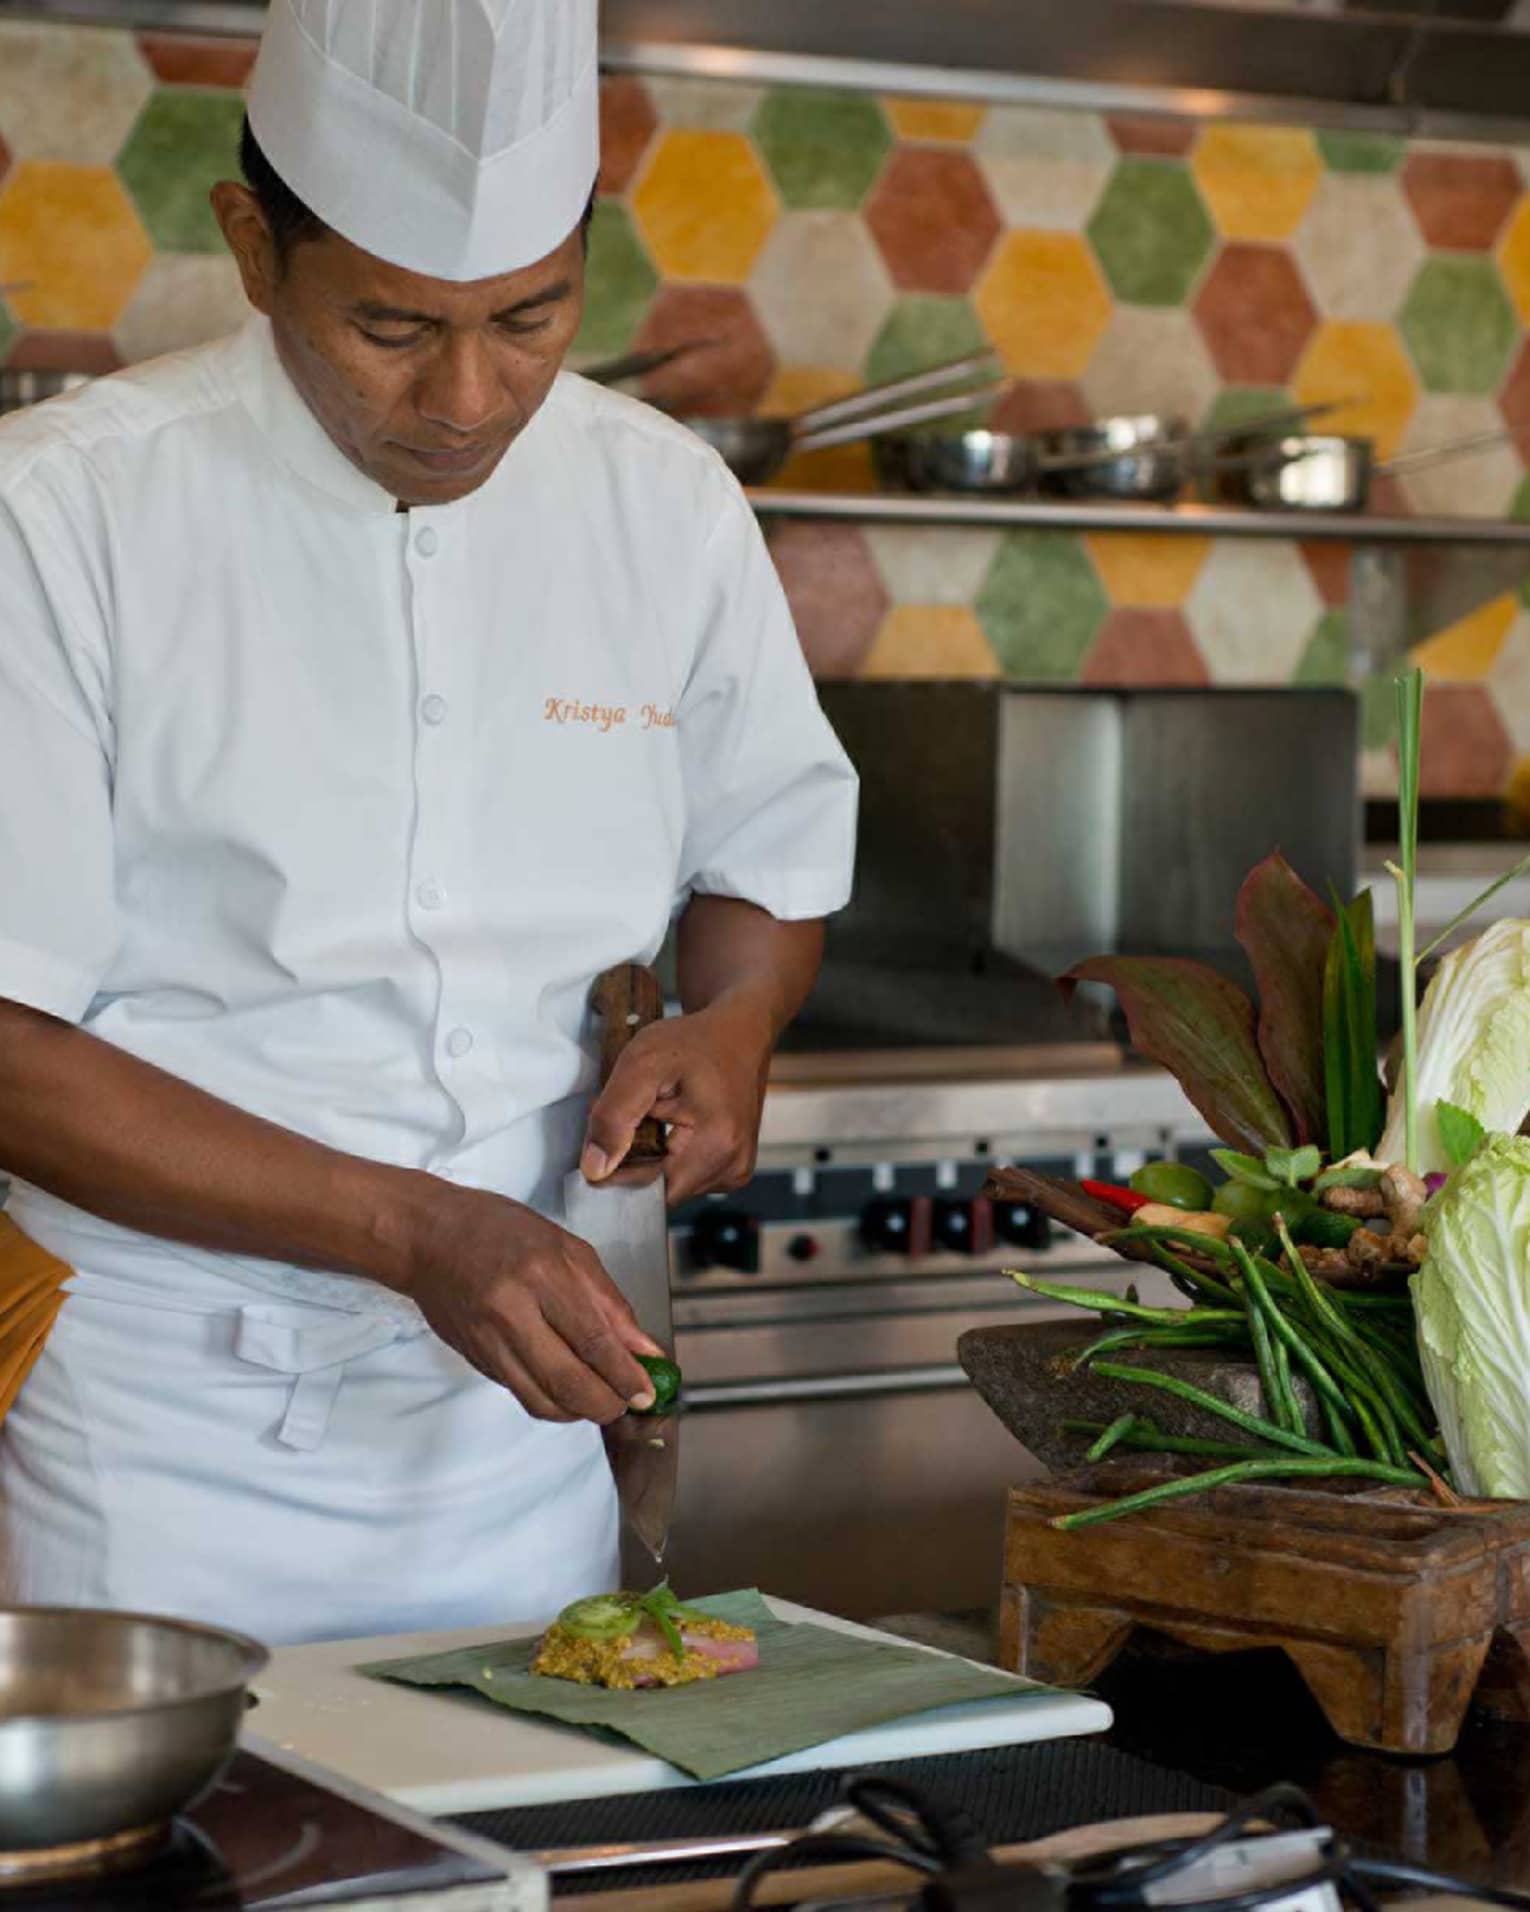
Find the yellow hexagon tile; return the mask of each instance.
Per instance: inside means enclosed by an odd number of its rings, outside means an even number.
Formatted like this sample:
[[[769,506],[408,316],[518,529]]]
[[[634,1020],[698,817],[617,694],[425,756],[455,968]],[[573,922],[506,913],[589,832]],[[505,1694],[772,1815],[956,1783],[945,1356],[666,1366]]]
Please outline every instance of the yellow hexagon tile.
[[[1432,681],[1470,683],[1486,679],[1496,663],[1518,613],[1517,597],[1511,593],[1495,598],[1415,648],[1411,656]]]
[[[1319,328],[1302,359],[1291,388],[1298,404],[1343,400],[1342,408],[1324,416],[1316,429],[1373,438],[1382,459],[1392,456],[1399,447],[1418,401],[1418,386],[1411,362],[1395,330],[1387,324],[1356,321],[1329,321]]]
[[[1189,594],[1212,547],[1209,539],[1136,533],[1091,534],[1084,541],[1113,605],[1177,609]]]
[[[1275,240],[1290,237],[1299,225],[1319,185],[1323,170],[1321,155],[1312,134],[1302,129],[1217,123],[1204,129],[1191,161],[1193,172],[1220,231],[1230,239]]]
[[[869,445],[859,442],[794,453],[771,481],[776,488],[860,492],[876,489],[876,477]],[[763,416],[791,416],[859,390],[862,382],[853,374],[825,368],[794,366],[779,369],[756,409]]]
[[[892,609],[885,618],[862,667],[862,676],[885,678],[992,678],[1000,675],[998,661],[974,613],[963,606],[903,604]]]
[[[1073,378],[1082,375],[1111,316],[1112,300],[1084,238],[1068,233],[1015,229],[1002,238],[975,292],[974,303],[986,330],[1011,372],[1025,378]]]
[[[0,282],[26,282],[29,289],[9,294],[10,311],[23,325],[90,332],[109,330],[127,305],[152,256],[152,243],[116,174],[107,168],[27,160],[13,169],[0,193]]]
[[[1530,195],[1521,198],[1499,242],[1498,259],[1501,276],[1521,320],[1530,324]]]
[[[903,139],[933,143],[963,143],[975,136],[983,121],[986,109],[982,106],[954,100],[905,96],[890,96],[883,99],[883,108],[896,133]]]
[[[632,210],[662,275],[672,279],[737,285],[746,280],[777,216],[779,202],[748,138],[736,132],[676,128],[665,132],[631,199]]]
[[[1517,828],[1516,833],[1523,834],[1526,827],[1530,825],[1530,756],[1523,755],[1517,758],[1509,777],[1505,792],[1505,803]]]

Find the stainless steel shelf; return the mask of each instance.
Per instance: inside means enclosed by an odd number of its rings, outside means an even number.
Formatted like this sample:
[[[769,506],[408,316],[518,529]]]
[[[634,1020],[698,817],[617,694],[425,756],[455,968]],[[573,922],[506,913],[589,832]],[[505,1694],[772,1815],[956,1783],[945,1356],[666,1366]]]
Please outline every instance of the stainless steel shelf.
[[[758,515],[893,524],[980,526],[1036,530],[1152,532],[1187,535],[1334,542],[1349,545],[1530,546],[1530,523],[1459,518],[1415,518],[1313,513],[1261,512],[1190,505],[1168,507],[869,493],[818,493],[760,488],[747,494]]]

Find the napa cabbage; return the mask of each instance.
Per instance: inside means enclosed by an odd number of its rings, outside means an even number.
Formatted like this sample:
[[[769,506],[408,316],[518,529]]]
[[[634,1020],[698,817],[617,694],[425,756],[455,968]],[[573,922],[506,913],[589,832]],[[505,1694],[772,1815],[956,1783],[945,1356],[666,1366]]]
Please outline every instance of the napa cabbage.
[[[1444,959],[1429,984],[1417,1018],[1418,1172],[1447,1171],[1452,1164],[1439,1132],[1437,1108],[1441,1101],[1467,1111],[1487,1130],[1514,1135],[1530,1112],[1530,921],[1505,918]],[[1389,1102],[1385,1130],[1375,1152],[1380,1161],[1397,1163],[1405,1159],[1403,1086],[1400,1081]]]

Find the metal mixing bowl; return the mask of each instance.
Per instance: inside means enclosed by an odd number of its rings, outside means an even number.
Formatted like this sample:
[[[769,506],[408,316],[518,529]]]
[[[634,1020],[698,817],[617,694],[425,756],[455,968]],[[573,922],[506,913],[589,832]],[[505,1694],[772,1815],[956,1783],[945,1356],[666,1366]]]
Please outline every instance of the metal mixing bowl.
[[[66,1608],[0,1608],[0,1852],[18,1853],[103,1839],[163,1822],[201,1796],[232,1753],[245,1709],[247,1684],[267,1662],[266,1650],[248,1638],[199,1625],[140,1615]]]

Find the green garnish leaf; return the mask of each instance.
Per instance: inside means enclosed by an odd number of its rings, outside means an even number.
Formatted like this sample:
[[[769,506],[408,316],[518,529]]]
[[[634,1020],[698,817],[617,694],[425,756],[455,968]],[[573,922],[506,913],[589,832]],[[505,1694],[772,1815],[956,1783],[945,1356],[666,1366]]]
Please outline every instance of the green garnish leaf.
[[[1273,1191],[1279,1189],[1280,1183],[1260,1159],[1229,1149],[1214,1149],[1209,1152],[1212,1159],[1229,1179],[1262,1190]]]
[[[1471,1158],[1486,1135],[1484,1125],[1471,1113],[1441,1098],[1436,1105],[1436,1120],[1441,1143],[1452,1165],[1459,1166]]]
[[[1337,926],[1329,949],[1324,986],[1324,1042],[1330,1155],[1337,1160],[1374,1147],[1382,1131],[1384,1114],[1377,1060],[1378,1052],[1374,916],[1371,892],[1367,889],[1337,913]]]
[[[1346,1166],[1339,1165],[1324,1171],[1312,1183],[1312,1193],[1320,1194],[1331,1188],[1344,1188],[1364,1190],[1373,1190],[1379,1187],[1383,1171],[1378,1167],[1358,1165]]]
[[[1293,1187],[1316,1176],[1321,1168],[1322,1159],[1321,1152],[1316,1146],[1310,1145],[1295,1149],[1271,1148],[1266,1152],[1265,1167],[1281,1186]]]

